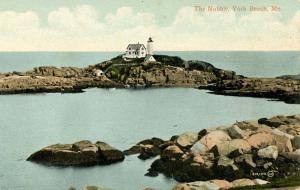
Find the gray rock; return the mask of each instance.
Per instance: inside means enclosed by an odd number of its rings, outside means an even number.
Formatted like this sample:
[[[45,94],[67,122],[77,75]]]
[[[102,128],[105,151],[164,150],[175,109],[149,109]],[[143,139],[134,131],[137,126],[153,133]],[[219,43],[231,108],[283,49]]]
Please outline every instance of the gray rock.
[[[240,129],[237,125],[233,125],[233,126],[227,129],[228,133],[232,139],[242,139],[246,137],[246,135],[244,131]]]
[[[245,140],[241,139],[234,139],[230,141],[225,141],[216,145],[212,148],[212,152],[213,152],[215,156],[226,156],[237,150],[242,154],[247,153],[251,151],[251,147],[249,143]]]
[[[278,156],[278,150],[277,146],[272,145],[270,146],[269,146],[265,148],[263,148],[259,150],[258,151],[257,153],[259,157],[264,158],[274,158],[272,159],[276,160]]]
[[[207,147],[204,145],[199,141],[197,141],[190,149],[193,154],[196,155],[204,153],[207,151]]]

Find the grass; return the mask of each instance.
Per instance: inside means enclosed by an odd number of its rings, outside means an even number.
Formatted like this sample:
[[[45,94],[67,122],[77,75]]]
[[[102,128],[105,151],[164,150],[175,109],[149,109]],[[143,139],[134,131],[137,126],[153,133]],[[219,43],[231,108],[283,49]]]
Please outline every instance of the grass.
[[[233,188],[230,190],[241,190],[258,189],[274,188],[287,187],[291,187],[300,186],[300,172],[298,172],[294,175],[290,176],[286,178],[283,178],[275,180],[272,182],[268,184],[262,185],[248,186]]]

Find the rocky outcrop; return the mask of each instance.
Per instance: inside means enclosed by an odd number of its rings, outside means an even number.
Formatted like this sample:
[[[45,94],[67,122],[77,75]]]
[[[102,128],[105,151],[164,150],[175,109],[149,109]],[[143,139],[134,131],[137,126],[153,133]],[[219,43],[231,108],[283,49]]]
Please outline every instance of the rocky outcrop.
[[[138,158],[145,160],[149,158],[154,157],[161,154],[161,150],[160,146],[167,142],[164,141],[164,140],[157,138],[153,138],[151,139],[147,139],[140,142],[135,145],[129,149],[124,151],[124,154],[127,155],[139,154]]]
[[[231,181],[244,178],[252,180],[258,178],[270,181],[274,179],[285,177],[290,175],[300,169],[300,158],[299,150],[296,150],[298,144],[294,141],[298,136],[294,136],[294,131],[289,129],[288,125],[293,129],[300,124],[299,115],[292,116],[278,116],[271,118],[266,118],[255,121],[246,121],[238,122],[230,126],[207,131],[202,130],[198,133],[184,133],[178,136],[174,136],[169,140],[158,146],[160,158],[154,161],[151,166],[147,175],[154,176],[158,173],[162,173],[175,179],[182,182],[201,181],[207,181],[215,179],[224,179]],[[274,118],[280,118],[281,123],[275,122],[261,122],[262,120],[267,121],[274,121]]]
[[[81,141],[71,144],[57,144],[51,145],[40,150],[32,154],[27,160],[30,161],[42,163],[46,164],[66,166],[87,166],[101,164],[108,164],[118,162],[124,160],[124,156],[122,152],[118,150],[103,142],[98,141],[94,144],[89,141]]]
[[[222,80],[216,83],[216,85],[209,88],[216,94],[228,95],[237,96],[260,97],[269,98],[277,100],[281,100],[287,103],[295,103],[300,104],[300,80],[288,79],[263,78],[237,78],[239,79],[227,80]]]

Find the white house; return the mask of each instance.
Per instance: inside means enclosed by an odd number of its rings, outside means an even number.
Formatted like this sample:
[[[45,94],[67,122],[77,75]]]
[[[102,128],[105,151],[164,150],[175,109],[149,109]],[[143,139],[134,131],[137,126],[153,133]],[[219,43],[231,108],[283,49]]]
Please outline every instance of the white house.
[[[144,58],[146,55],[146,47],[142,44],[136,43],[138,44],[129,44],[126,49],[125,59],[126,58]]]
[[[147,48],[143,45],[145,44],[136,43],[138,44],[129,44],[126,49],[125,55],[123,56],[125,59],[128,58],[145,58],[144,61],[145,62],[156,62],[156,61],[153,56],[153,41],[151,37],[150,36],[147,42]]]

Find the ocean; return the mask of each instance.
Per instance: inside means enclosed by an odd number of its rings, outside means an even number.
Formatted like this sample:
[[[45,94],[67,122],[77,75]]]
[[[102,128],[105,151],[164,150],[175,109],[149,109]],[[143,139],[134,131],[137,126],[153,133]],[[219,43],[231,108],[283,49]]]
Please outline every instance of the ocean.
[[[237,97],[216,95],[210,94],[205,90],[181,88],[139,89],[101,89],[93,88],[87,89],[85,93],[71,94],[50,93],[34,94],[4,95],[0,96],[0,189],[7,190],[24,190],[66,190],[71,186],[79,188],[89,185],[96,185],[117,190],[141,190],[148,187],[164,190],[171,189],[177,182],[162,175],[153,178],[144,176],[154,159],[145,161],[139,160],[136,155],[127,157],[123,162],[106,166],[82,167],[64,167],[46,166],[26,161],[27,157],[34,152],[48,145],[58,143],[71,143],[82,140],[89,140],[93,142],[100,140],[122,150],[128,149],[136,143],[147,138],[158,137],[166,140],[174,135],[189,131],[199,131],[204,128],[216,127],[222,125],[230,125],[237,121],[255,119],[281,114],[285,115],[300,114],[300,106],[261,98]],[[186,59],[197,59],[209,62],[217,67],[236,71],[237,73],[248,76],[271,77],[288,74],[300,74],[300,52],[158,52],[161,54],[176,55]],[[34,67],[46,65],[83,67],[103,61],[119,54],[118,52],[104,53],[99,52],[87,53],[51,53],[47,52],[25,53],[0,53],[0,72],[17,71],[25,71]]]

